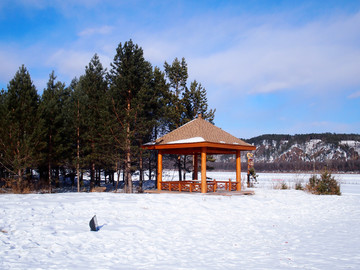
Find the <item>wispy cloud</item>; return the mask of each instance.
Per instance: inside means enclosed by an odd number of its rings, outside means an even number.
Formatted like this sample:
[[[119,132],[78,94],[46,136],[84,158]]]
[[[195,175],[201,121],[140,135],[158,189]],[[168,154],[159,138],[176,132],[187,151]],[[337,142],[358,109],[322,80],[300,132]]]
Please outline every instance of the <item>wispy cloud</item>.
[[[203,57],[199,57],[192,61],[192,67],[195,67],[196,71],[204,80],[222,84],[228,84],[238,91],[249,91],[253,93],[277,91],[287,89],[297,89],[301,88],[322,91],[341,91],[343,87],[356,85],[360,84],[358,73],[360,69],[360,48],[359,44],[360,34],[357,28],[360,23],[360,12],[348,18],[337,18],[314,22],[301,26],[283,26],[268,24],[249,28],[239,41],[235,42],[232,47],[220,52]]]
[[[18,57],[15,52],[10,49],[3,46],[1,47],[0,48],[0,63],[4,63],[0,65],[0,80],[7,81],[13,76],[19,67],[23,64],[23,60]]]
[[[85,68],[89,63],[91,59],[95,53],[88,51],[72,50],[68,50],[60,49],[52,54],[47,62],[47,66],[56,68],[57,72],[58,72],[64,75],[70,80],[76,76],[78,77],[85,72]],[[104,69],[110,65],[110,58],[106,55],[98,54],[102,63],[104,65]]]
[[[82,37],[83,36],[102,35],[110,34],[112,32],[113,28],[112,26],[105,25],[105,26],[90,28],[85,29],[78,34],[78,35]]]
[[[322,133],[326,132],[343,133],[350,133],[354,132],[354,124],[345,123],[346,122],[326,121],[315,121],[311,122],[301,122],[293,123],[295,124],[289,126],[288,131],[288,133],[292,134],[311,133]],[[358,123],[360,122],[356,123],[355,124],[360,124]]]
[[[99,0],[55,0],[51,1],[45,0],[3,0],[4,6],[6,5],[13,4],[26,7],[29,7],[33,9],[43,9],[47,7],[54,7],[58,9],[63,10],[66,8],[71,8],[75,6],[92,7],[93,7],[97,5],[103,1]]]
[[[355,92],[348,96],[348,98],[353,99],[355,99],[360,98],[360,91],[356,91],[358,92]]]

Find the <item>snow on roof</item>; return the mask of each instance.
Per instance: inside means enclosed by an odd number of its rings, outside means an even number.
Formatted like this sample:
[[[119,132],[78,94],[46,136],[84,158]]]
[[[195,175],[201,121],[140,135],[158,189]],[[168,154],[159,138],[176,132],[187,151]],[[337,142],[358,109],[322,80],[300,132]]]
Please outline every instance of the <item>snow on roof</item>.
[[[194,137],[192,138],[185,139],[169,142],[168,143],[168,144],[189,143],[193,143],[204,142],[205,140],[204,138],[200,137]]]

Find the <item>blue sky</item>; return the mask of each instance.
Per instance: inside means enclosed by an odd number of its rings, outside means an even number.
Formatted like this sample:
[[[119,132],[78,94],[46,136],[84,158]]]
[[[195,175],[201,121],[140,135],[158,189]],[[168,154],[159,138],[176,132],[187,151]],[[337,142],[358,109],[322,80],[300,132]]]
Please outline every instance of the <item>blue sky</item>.
[[[292,134],[326,132],[347,133],[360,133],[360,1],[219,1],[156,1],[44,0],[1,0],[0,6],[0,87],[5,89],[22,63],[27,67],[35,85],[41,95],[52,69],[59,79],[68,85],[72,78],[81,76],[94,53],[98,54],[104,66],[108,68],[114,56],[117,45],[131,39],[143,48],[146,60],[162,69],[165,61],[172,62],[175,57],[185,57],[188,64],[190,81],[196,79],[207,89],[209,108],[216,108],[215,124],[238,137],[247,138],[267,133],[274,134]]]

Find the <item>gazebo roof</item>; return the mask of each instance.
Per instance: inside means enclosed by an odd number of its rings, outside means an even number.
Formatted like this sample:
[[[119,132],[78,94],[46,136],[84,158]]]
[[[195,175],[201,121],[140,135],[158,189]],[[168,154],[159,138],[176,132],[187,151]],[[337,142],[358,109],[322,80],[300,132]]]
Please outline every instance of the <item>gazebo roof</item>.
[[[235,153],[236,150],[256,150],[255,146],[251,145],[236,137],[226,132],[207,121],[203,119],[199,115],[199,117],[189,122],[156,140],[157,141],[143,145],[143,148],[152,149],[165,150],[169,153],[185,154],[192,153],[199,153],[202,147],[206,147],[208,149],[208,153]]]

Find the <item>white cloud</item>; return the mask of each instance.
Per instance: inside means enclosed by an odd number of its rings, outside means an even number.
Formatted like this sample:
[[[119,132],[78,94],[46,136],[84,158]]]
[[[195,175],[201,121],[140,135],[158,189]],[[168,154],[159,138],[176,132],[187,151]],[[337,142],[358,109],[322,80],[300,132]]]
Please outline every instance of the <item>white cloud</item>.
[[[84,73],[85,67],[90,61],[93,55],[93,54],[89,52],[70,50],[60,49],[51,55],[49,59],[47,64],[53,66],[57,67],[57,71],[68,76],[79,76]]]
[[[319,17],[315,20],[306,24],[289,23],[286,14],[282,20],[281,16],[247,17],[224,17],[220,14],[216,17],[199,16],[187,22],[172,25],[160,31],[138,34],[139,39],[135,40],[144,48],[145,57],[153,63],[160,65],[165,61],[171,61],[176,57],[185,57],[188,62],[190,77],[195,78],[207,85],[218,85],[221,92],[224,88],[233,89],[233,93],[261,93],[278,91],[299,90],[306,91],[313,94],[318,93],[337,91],[360,85],[360,78],[358,74],[360,67],[360,33],[357,28],[360,23],[360,13],[345,16],[335,15],[328,17]]]
[[[242,37],[229,48],[211,55],[196,58],[191,60],[191,66],[203,81],[232,86],[236,91],[269,92],[286,89],[298,88],[327,91],[340,91],[345,87],[360,84],[358,73],[360,69],[360,49],[359,45],[360,33],[357,28],[360,23],[360,12],[348,18],[338,18],[328,21],[313,22],[300,27],[290,26],[280,26],[269,23],[256,27],[249,27],[245,33],[237,33]]]
[[[59,8],[63,10],[68,10],[68,8],[76,6],[91,7],[93,7],[97,5],[103,1],[99,0],[55,0],[51,1],[45,0],[4,0],[5,3],[9,4],[13,3],[21,5],[26,7],[30,7],[33,9],[43,9],[50,6],[50,7],[54,7]]]
[[[292,125],[293,126],[289,125],[287,132],[291,134],[310,133],[323,133],[325,132],[344,133],[359,132],[357,128],[354,129],[354,126],[357,127],[359,123],[347,123],[343,122],[327,121],[308,121],[306,122],[297,122]]]
[[[348,96],[348,98],[353,99],[360,98],[360,91],[356,91],[358,92],[355,92]]]
[[[2,63],[0,66],[0,80],[3,81],[10,81],[13,77],[18,69],[23,63],[21,61],[18,57],[11,49],[2,47],[1,49],[0,47],[0,63]]]
[[[82,37],[82,36],[86,36],[99,35],[97,34],[103,35],[110,34],[112,32],[113,28],[112,26],[105,25],[105,26],[90,28],[85,29],[78,34],[78,35]]]
[[[49,59],[47,63],[48,67],[55,67],[56,73],[62,74],[66,76],[71,80],[76,76],[78,77],[85,73],[85,67],[88,65],[95,53],[94,52],[69,49],[70,50],[60,49],[52,54]],[[111,60],[111,58],[106,55],[102,54],[98,54],[101,62],[104,68],[109,68]]]

